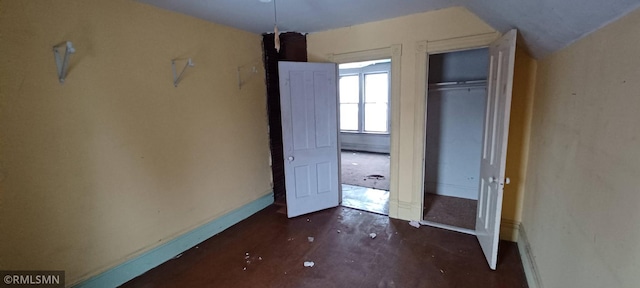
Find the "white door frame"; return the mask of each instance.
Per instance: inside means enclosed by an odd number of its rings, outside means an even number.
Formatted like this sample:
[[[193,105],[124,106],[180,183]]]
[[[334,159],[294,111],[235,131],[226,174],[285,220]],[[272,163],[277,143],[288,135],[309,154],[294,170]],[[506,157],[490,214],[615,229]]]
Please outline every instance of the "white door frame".
[[[328,60],[338,64],[385,59],[391,59],[391,87],[390,104],[391,108],[389,120],[390,122],[390,172],[389,211],[389,217],[397,217],[398,213],[399,205],[398,189],[399,185],[398,177],[399,169],[398,161],[399,157],[399,137],[400,109],[400,76],[402,49],[402,44],[395,44],[388,47],[362,51],[327,55]],[[340,132],[338,138],[338,144],[340,148]],[[341,167],[341,157],[339,157],[339,167]]]
[[[429,55],[475,49],[484,48],[488,47],[491,43],[500,37],[500,33],[491,33],[433,41],[421,41],[416,43],[416,93],[422,97],[416,97],[415,110],[415,129],[414,134],[417,140],[414,145],[414,155],[419,156],[414,158],[414,193],[420,196],[420,222],[426,225],[455,231],[472,235],[476,235],[475,230],[427,221],[424,221],[424,189],[426,137],[427,105],[426,97],[427,95],[427,85],[429,61]]]

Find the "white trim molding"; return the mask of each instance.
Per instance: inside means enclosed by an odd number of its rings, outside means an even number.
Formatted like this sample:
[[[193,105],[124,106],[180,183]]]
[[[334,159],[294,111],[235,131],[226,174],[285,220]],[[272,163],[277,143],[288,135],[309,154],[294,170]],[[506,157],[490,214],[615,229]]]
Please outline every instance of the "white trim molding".
[[[390,209],[388,214],[392,217],[397,219],[408,220],[416,219],[415,215],[419,215],[423,212],[418,202],[413,201],[413,202],[402,201],[395,198],[390,197],[389,204]]]
[[[535,262],[535,258],[532,251],[523,225],[519,224],[519,230],[517,244],[523,267],[528,284],[528,288],[543,288],[543,287],[539,271]]]
[[[502,35],[498,32],[492,32],[483,34],[459,37],[439,40],[429,41],[421,41],[422,43],[426,42],[425,44],[426,52],[430,54],[434,54],[446,52],[450,52],[457,51],[461,50],[474,49],[478,47],[486,46],[500,37]]]
[[[512,220],[503,218],[502,220],[501,218],[500,231],[500,239],[512,242],[517,242],[519,237],[519,231],[521,223],[517,221]]]

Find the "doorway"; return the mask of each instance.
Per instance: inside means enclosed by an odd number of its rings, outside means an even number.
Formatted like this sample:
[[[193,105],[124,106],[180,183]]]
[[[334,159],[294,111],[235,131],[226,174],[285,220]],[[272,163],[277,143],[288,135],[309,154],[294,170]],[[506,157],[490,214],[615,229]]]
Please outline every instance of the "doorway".
[[[348,207],[385,215],[389,215],[390,165],[390,150],[391,142],[390,135],[391,65],[391,59],[375,60],[345,63],[339,64],[339,114],[341,170],[342,205]]]
[[[470,230],[475,230],[480,173],[483,128],[487,96],[486,85],[488,66],[488,48],[433,54],[428,55],[428,73],[426,131],[425,148],[423,220],[434,223]]]

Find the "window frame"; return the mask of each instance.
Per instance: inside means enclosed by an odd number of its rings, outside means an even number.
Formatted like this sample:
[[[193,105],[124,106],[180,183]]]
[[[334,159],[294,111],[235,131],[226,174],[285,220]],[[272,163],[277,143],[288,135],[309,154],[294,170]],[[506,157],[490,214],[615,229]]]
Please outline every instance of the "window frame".
[[[359,76],[358,117],[358,130],[344,130],[340,127],[339,129],[341,133],[363,134],[368,134],[389,135],[391,128],[390,118],[391,114],[391,62],[385,62],[383,63],[378,63],[360,68],[355,68],[339,69],[339,79],[346,76],[352,76],[357,75]],[[364,126],[365,116],[365,104],[366,106],[365,97],[365,76],[373,74],[382,74],[387,73],[387,96],[386,131],[382,132],[374,131],[366,131]],[[340,100],[340,95],[339,98],[339,109],[341,109],[342,102]],[[353,103],[344,103],[348,105]]]

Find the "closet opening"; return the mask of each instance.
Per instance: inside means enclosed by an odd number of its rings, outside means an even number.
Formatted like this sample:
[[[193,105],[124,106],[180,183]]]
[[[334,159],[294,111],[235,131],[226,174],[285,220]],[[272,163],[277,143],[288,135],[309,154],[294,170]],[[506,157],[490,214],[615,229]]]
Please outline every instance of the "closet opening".
[[[483,128],[487,94],[486,87],[488,64],[488,48],[476,49],[428,55],[428,80],[426,108],[426,125],[423,210],[423,221],[459,228],[463,230],[475,230],[479,186]]]

